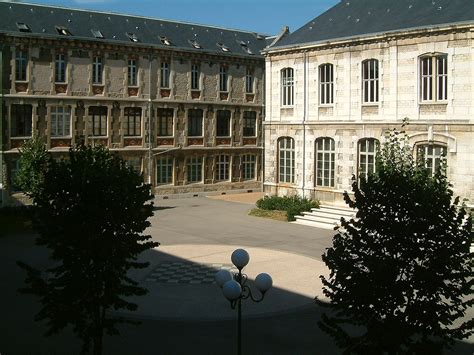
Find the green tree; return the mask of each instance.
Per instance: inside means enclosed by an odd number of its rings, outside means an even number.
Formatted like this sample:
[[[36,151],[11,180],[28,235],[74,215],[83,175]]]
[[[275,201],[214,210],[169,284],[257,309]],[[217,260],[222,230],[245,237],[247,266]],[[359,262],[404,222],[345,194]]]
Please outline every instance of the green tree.
[[[333,240],[333,246],[324,253],[323,260],[330,269],[330,277],[321,277],[324,287],[324,293],[330,300],[329,304],[316,300],[319,304],[331,310],[322,316],[318,326],[332,336],[346,354],[437,354],[442,352],[443,348],[452,346],[455,339],[461,339],[473,334],[473,319],[461,322],[467,308],[473,306],[473,256],[469,251],[471,222],[456,197],[453,201],[453,192],[442,168],[433,177],[426,171],[423,160],[415,161],[406,134],[394,130],[388,133],[386,142],[378,155],[375,174],[352,181],[353,198],[344,193],[346,203],[357,210],[356,218],[342,221]]]
[[[47,335],[54,334],[69,325],[83,342],[83,352],[88,352],[92,343],[94,354],[102,354],[102,341],[104,333],[118,335],[117,324],[128,321],[112,315],[107,311],[122,309],[134,310],[138,307],[124,298],[143,294],[147,291],[126,275],[130,268],[144,268],[149,264],[137,262],[137,255],[160,244],[149,240],[150,236],[141,234],[150,224],[147,220],[153,213],[152,195],[150,191],[150,185],[144,184],[142,178],[121,160],[102,147],[95,148],[80,146],[69,151],[69,159],[58,161],[50,160],[43,172],[44,178],[31,195],[36,206],[38,238],[36,243],[50,248],[54,267],[47,269],[45,275],[22,262],[18,264],[27,271],[26,286],[22,291],[39,297],[42,307],[35,319],[47,321],[48,329]]]

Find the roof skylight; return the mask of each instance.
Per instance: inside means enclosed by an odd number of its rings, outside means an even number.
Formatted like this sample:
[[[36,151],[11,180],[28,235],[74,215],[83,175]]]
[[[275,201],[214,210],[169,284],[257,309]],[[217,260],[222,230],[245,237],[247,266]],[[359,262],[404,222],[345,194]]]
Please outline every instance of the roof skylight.
[[[65,36],[70,36],[71,34],[71,32],[65,27],[59,26],[55,26],[56,29],[59,34]]]
[[[170,40],[165,36],[160,36],[160,39],[161,43],[167,46],[171,46],[172,44]]]
[[[194,48],[198,49],[202,49],[203,47],[195,40],[189,40],[189,42]]]
[[[137,36],[133,33],[128,32],[126,33],[128,37],[130,40],[131,41],[135,43],[139,42],[139,40]]]
[[[26,24],[21,22],[16,22],[17,27],[19,31],[24,32],[31,32],[31,31],[30,27]]]
[[[225,45],[222,43],[217,43],[217,46],[219,46],[223,52],[231,52],[230,48]]]
[[[94,37],[98,39],[103,39],[105,38],[101,31],[99,30],[91,29],[91,31]]]

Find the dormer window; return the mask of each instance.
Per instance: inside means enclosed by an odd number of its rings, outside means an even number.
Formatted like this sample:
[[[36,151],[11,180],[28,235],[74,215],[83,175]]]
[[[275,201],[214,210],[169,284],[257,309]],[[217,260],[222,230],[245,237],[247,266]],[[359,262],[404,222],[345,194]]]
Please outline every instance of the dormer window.
[[[126,33],[130,41],[135,43],[139,42],[139,40],[137,36],[133,33],[128,32]]]
[[[222,43],[217,43],[217,46],[220,47],[223,52],[231,52],[230,48],[228,47]]]
[[[189,43],[196,49],[202,49],[202,46],[195,40],[189,40]]]
[[[26,24],[25,23],[17,22],[16,24],[19,31],[22,32],[31,32],[31,31],[30,27]]]
[[[168,38],[164,36],[160,36],[160,39],[161,43],[167,46],[171,46],[172,44],[170,40]]]
[[[56,30],[57,30],[58,34],[65,36],[70,36],[71,34],[71,32],[65,27],[55,26]]]
[[[238,41],[238,42],[241,46],[244,51],[248,54],[252,55],[254,54],[250,49],[248,46],[248,43],[244,41]]]
[[[103,39],[105,38],[101,31],[99,30],[97,30],[91,29],[91,31],[94,37],[98,39]]]

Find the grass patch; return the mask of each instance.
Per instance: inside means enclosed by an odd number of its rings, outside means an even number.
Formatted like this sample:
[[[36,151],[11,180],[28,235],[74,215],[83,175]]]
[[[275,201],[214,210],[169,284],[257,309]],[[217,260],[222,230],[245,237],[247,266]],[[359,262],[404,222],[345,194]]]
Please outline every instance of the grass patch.
[[[301,212],[309,211],[313,208],[319,208],[319,202],[317,201],[299,197],[299,196],[284,197],[272,196],[266,196],[259,200],[258,200],[256,204],[258,208],[262,210],[273,211],[284,211],[286,215],[288,221],[295,221],[295,216],[303,213]]]
[[[280,221],[287,221],[287,212],[285,211],[273,210],[265,210],[257,208],[253,208],[249,213],[250,216],[267,218]]]
[[[8,235],[24,233],[30,232],[33,230],[32,225],[32,207],[6,207],[0,209],[0,237]]]

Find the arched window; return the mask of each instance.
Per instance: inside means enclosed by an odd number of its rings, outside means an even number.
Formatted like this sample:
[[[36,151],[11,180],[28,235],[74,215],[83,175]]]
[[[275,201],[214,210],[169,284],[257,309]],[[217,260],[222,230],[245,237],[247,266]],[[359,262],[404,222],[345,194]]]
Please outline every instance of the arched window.
[[[434,175],[440,168],[441,166],[442,159],[445,159],[447,154],[447,150],[446,146],[441,145],[437,144],[421,144],[416,146],[417,160],[420,161],[424,161],[424,165],[430,176]]]
[[[295,183],[295,146],[294,139],[287,137],[283,137],[278,140],[279,169],[279,183]]]
[[[363,176],[367,179],[368,175],[374,173],[376,168],[375,163],[377,151],[379,144],[379,140],[372,138],[365,138],[358,141],[358,176]]]
[[[320,104],[323,105],[333,104],[334,100],[333,99],[334,85],[333,64],[323,64],[319,66],[319,78]]]
[[[294,103],[294,72],[293,68],[285,68],[281,70],[281,80],[282,94],[281,92],[282,97],[281,102],[282,106],[292,106]]]
[[[425,102],[442,101],[447,101],[448,85],[448,73],[447,54],[437,54],[435,55],[425,55],[420,57],[420,99]]]
[[[374,59],[369,59],[362,62],[362,83],[363,99],[363,103],[379,103],[379,64],[378,60]]]
[[[315,145],[316,147],[316,186],[323,187],[335,187],[335,141],[331,138],[327,137],[317,138]]]

